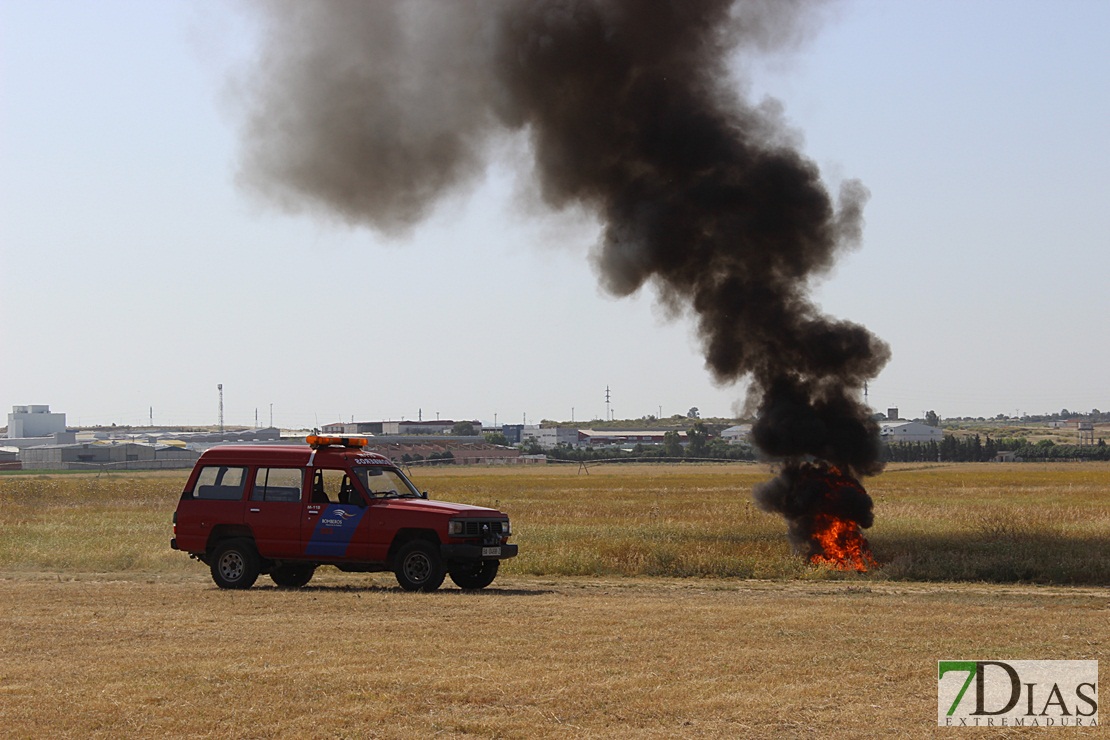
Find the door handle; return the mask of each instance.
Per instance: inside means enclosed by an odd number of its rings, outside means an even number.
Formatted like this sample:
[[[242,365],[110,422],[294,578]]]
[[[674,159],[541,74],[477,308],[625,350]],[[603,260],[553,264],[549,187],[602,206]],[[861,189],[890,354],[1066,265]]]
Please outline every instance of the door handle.
[[[251,508],[248,510],[252,513],[258,513],[260,512],[260,508]]]

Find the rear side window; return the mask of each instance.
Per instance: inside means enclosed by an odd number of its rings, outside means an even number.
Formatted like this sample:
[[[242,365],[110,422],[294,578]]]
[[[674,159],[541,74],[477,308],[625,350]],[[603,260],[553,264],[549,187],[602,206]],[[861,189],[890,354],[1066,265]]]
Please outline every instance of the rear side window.
[[[200,471],[194,490],[194,498],[216,500],[238,500],[242,499],[246,477],[246,467],[206,466]]]
[[[256,472],[250,500],[261,501],[300,502],[301,497],[303,474],[302,469],[296,468],[259,468]]]

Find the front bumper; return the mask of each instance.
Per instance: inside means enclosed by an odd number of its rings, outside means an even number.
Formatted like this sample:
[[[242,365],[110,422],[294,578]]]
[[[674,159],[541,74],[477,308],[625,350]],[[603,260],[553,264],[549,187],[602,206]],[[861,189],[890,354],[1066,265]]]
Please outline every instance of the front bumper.
[[[478,544],[442,544],[441,549],[441,555],[446,562],[476,562],[486,560],[498,560],[511,558],[517,556],[518,548],[517,544],[501,544],[497,546],[485,546]],[[499,554],[490,554],[491,547],[496,547]]]

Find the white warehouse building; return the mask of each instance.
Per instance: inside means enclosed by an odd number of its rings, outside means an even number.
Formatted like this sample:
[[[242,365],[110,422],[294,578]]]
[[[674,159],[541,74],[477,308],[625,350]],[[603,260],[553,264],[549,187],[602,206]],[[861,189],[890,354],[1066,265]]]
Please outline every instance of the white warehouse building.
[[[879,422],[881,439],[885,442],[892,443],[922,443],[935,442],[939,443],[943,440],[944,434],[942,429],[919,422],[911,421],[894,421],[892,422]]]
[[[66,432],[66,417],[64,413],[51,413],[48,405],[31,405],[27,406],[13,406],[12,412],[7,415],[7,437],[12,439],[19,438],[44,437]]]

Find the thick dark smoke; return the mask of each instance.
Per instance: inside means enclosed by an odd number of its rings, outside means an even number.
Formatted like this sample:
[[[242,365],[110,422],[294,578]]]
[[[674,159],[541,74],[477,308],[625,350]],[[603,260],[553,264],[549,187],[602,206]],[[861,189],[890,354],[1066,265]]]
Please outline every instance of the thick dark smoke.
[[[877,430],[858,394],[865,381],[877,374],[890,355],[886,345],[861,326],[824,316],[808,297],[810,279],[829,271],[838,253],[859,243],[867,191],[857,180],[845,183],[833,199],[814,164],[797,150],[775,104],[746,102],[728,68],[738,54],[763,51],[794,42],[814,18],[813,3],[778,0],[676,0],[645,3],[639,0],[468,0],[391,2],[387,1],[261,2],[267,37],[248,86],[242,179],[287,207],[315,209],[395,234],[417,223],[440,197],[469,185],[485,166],[492,140],[508,131],[527,132],[542,196],[552,207],[585,206],[599,215],[604,232],[593,258],[605,287],[616,296],[629,295],[650,282],[673,313],[695,315],[709,370],[720,383],[750,378],[749,405],[758,410],[755,441],[770,456],[791,461],[819,457],[855,476],[879,472]]]

